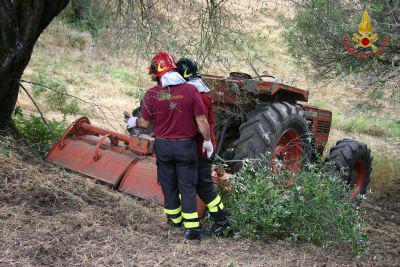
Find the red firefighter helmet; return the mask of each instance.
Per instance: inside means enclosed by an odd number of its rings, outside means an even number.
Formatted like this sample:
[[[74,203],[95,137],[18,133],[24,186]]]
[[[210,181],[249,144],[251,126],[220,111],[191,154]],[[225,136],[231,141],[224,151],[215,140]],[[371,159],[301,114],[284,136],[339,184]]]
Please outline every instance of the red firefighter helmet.
[[[169,53],[165,52],[159,52],[158,54],[153,57],[149,70],[149,74],[154,74],[159,78],[167,72],[173,69],[176,69],[177,67],[174,59]]]

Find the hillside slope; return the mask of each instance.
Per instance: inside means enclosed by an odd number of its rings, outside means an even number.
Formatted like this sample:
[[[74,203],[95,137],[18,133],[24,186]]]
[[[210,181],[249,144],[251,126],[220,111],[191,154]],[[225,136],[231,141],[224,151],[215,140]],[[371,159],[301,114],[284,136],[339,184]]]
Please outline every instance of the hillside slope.
[[[14,144],[9,138],[0,140],[0,266],[14,266],[18,265],[31,266],[56,265],[60,266],[83,265],[109,266],[114,265],[170,265],[193,266],[238,266],[347,264],[364,263],[383,265],[396,265],[400,257],[400,216],[400,183],[392,192],[384,197],[368,201],[363,204],[363,216],[367,218],[370,238],[370,246],[367,253],[359,259],[353,257],[345,247],[333,246],[329,251],[307,243],[291,244],[285,241],[268,239],[261,241],[241,240],[237,241],[231,238],[207,238],[200,242],[189,242],[184,239],[182,230],[176,230],[166,224],[161,207],[114,191],[85,177],[65,171],[31,155],[28,148]]]

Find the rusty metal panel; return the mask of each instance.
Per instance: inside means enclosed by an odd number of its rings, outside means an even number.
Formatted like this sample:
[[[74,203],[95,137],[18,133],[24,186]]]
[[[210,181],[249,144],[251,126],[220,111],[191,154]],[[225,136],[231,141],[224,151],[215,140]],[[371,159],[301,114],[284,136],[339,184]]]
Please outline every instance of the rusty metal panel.
[[[163,205],[164,203],[164,199],[161,187],[157,180],[157,168],[155,158],[151,157],[136,160],[130,165],[127,171],[122,179],[118,188],[119,191],[127,193],[138,197],[144,199],[157,202],[158,204]],[[200,217],[204,216],[205,211],[206,207],[199,197],[197,197],[197,202],[198,212]]]
[[[307,105],[302,105],[306,111],[306,115],[305,116],[307,120],[311,123],[310,131],[311,131],[315,139],[316,144],[315,144],[318,149],[324,149],[326,144],[328,140],[331,127],[332,117],[332,113],[331,111]]]
[[[153,200],[160,204],[164,202],[163,194],[161,188],[157,182],[157,168],[154,158],[145,158],[147,159],[136,160],[130,165],[120,183],[118,190],[141,198],[149,200]]]
[[[105,182],[112,185],[116,186],[128,167],[136,158],[129,157],[123,154],[107,149],[102,149],[100,146],[96,155],[96,142],[90,142],[82,138],[71,139],[70,137],[63,140],[64,145],[59,147],[58,143],[50,150],[45,159],[51,162],[77,172],[84,174],[88,176]],[[97,137],[91,136],[91,139],[101,139]]]

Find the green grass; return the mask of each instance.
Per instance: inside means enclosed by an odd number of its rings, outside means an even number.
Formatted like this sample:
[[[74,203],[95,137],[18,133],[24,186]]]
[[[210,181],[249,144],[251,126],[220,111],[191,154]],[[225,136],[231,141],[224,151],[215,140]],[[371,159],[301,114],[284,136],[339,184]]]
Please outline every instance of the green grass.
[[[370,135],[378,137],[400,138],[400,121],[396,121],[388,119],[383,115],[381,117],[377,118],[366,115],[354,116],[346,116],[336,111],[335,107],[328,103],[321,102],[317,101],[313,101],[311,105],[322,109],[326,109],[332,111],[332,124],[334,128],[343,131],[351,133],[358,133]]]
[[[141,88],[135,88],[127,91],[124,91],[124,94],[137,100],[142,100],[144,97],[146,90],[147,89]]]
[[[372,191],[372,192],[381,193],[385,192],[390,191],[390,187],[392,186],[393,182],[397,180],[400,181],[400,159],[388,156],[375,155],[373,161],[372,166],[373,170],[372,172],[371,179],[369,187]]]
[[[111,76],[114,78],[119,79],[121,81],[126,84],[132,85],[135,81],[135,77],[131,74],[125,71],[117,70],[112,70],[111,72]]]
[[[32,81],[38,84],[32,84],[32,91],[34,96],[43,100],[46,105],[52,110],[61,112],[63,115],[68,114],[77,115],[78,113],[82,113],[82,111],[77,100],[64,94],[68,93],[67,86],[64,81],[59,80],[54,78],[50,78],[41,74],[38,74],[31,76]],[[50,90],[42,86],[45,86],[53,89],[57,91]]]
[[[340,115],[338,115],[333,117],[333,127],[346,132],[367,134],[374,136],[379,137],[400,138],[400,122],[393,121],[382,118],[372,118],[364,116],[352,117],[346,118]]]

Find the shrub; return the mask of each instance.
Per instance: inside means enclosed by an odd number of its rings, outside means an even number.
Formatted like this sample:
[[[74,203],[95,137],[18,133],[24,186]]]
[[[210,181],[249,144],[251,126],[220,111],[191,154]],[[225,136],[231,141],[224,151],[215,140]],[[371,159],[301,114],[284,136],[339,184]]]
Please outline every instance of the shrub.
[[[80,31],[87,31],[94,37],[98,35],[100,31],[110,23],[112,13],[111,15],[110,11],[103,6],[97,1],[87,0],[73,0],[68,8],[66,8],[62,14],[63,19],[71,26],[75,28]]]
[[[65,94],[67,91],[66,87],[64,84],[57,81],[55,81],[51,83],[50,87],[55,89],[59,92],[49,91],[47,91],[45,95],[45,101],[49,108],[53,110],[61,111],[66,104],[67,102],[67,98]]]
[[[66,123],[64,119],[63,121],[49,120],[47,121],[48,125],[44,124],[40,116],[32,114],[28,116],[24,115],[19,107],[17,107],[14,112],[13,121],[15,125],[19,131],[24,137],[26,141],[30,144],[34,151],[38,153],[42,156],[48,151],[55,142],[59,139],[66,127]]]
[[[61,112],[64,114],[70,114],[75,115],[82,112],[83,111],[80,107],[78,101],[75,99],[71,99],[65,106],[61,108]]]
[[[39,74],[32,77],[33,82],[38,83],[32,85],[32,91],[34,96],[38,97],[43,96],[44,100],[46,104],[51,110],[58,111],[65,115],[67,114],[76,115],[82,111],[77,100],[75,99],[71,99],[66,95],[68,92],[66,84],[62,81],[56,79],[48,78],[40,74]],[[57,91],[50,90],[40,85],[42,85],[53,89]]]
[[[346,244],[357,254],[362,252],[366,241],[366,235],[362,228],[364,223],[359,214],[359,207],[348,200],[348,185],[337,176],[323,171],[314,166],[294,177],[292,174],[284,172],[273,176],[267,167],[246,162],[242,170],[231,179],[232,191],[224,191],[224,200],[231,213],[232,229],[236,238],[246,237],[258,239],[265,235],[273,236],[287,239],[294,242],[301,241],[309,241],[317,245],[326,247],[335,242]]]
[[[36,84],[32,84],[32,92],[33,96],[38,97],[42,95],[46,90],[45,88],[39,85],[38,84],[46,84],[47,83],[47,79],[43,75],[39,74],[37,75],[32,76],[32,81],[36,83],[38,83]]]

